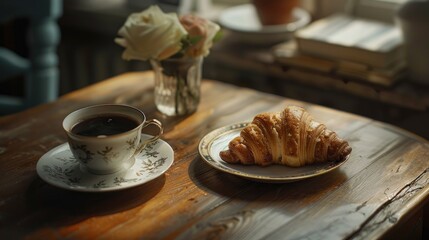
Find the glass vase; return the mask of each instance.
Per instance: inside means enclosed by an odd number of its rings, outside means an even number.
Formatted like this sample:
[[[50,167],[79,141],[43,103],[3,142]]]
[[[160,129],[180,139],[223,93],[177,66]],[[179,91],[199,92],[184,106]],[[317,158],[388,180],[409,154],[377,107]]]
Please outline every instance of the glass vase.
[[[169,116],[177,116],[189,114],[195,112],[200,102],[200,87],[202,72],[202,67],[203,57],[198,57],[196,58],[177,58],[150,61],[155,75],[155,81],[154,94],[155,104],[158,110],[162,113]]]

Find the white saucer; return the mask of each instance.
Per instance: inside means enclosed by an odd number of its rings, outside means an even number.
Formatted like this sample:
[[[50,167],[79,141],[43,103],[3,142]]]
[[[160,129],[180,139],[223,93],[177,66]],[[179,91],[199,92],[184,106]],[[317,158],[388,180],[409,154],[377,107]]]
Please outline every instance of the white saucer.
[[[269,44],[276,43],[290,39],[295,31],[307,25],[311,21],[310,14],[302,8],[295,8],[293,11],[293,20],[285,24],[267,26],[263,26],[260,22],[253,4],[244,4],[228,8],[221,13],[219,17],[219,22],[222,26],[224,28],[232,31],[239,40],[246,43],[259,44]]]
[[[332,162],[332,161],[323,163],[310,165],[297,168],[290,167],[279,165],[272,165],[263,167],[252,165],[230,164],[222,160],[219,155],[220,152],[228,149],[228,145],[231,140],[240,134],[240,131],[249,124],[247,123],[239,123],[230,125],[216,129],[204,136],[200,142],[199,147],[199,151],[204,161],[213,167],[221,171],[234,175],[261,182],[278,183],[284,183],[296,181],[314,177],[327,173],[337,168],[347,161],[350,155],[343,161]]]
[[[170,145],[161,139],[155,142],[147,145],[143,151],[136,156],[134,165],[128,169],[125,169],[112,174],[100,175],[95,174],[85,171],[71,153],[68,143],[65,143],[56,147],[45,154],[38,161],[36,169],[38,174],[43,180],[52,185],[62,188],[70,190],[86,192],[100,192],[121,190],[143,184],[156,178],[163,174],[172,165],[174,158],[174,152]],[[148,135],[142,135],[142,137],[151,137]]]

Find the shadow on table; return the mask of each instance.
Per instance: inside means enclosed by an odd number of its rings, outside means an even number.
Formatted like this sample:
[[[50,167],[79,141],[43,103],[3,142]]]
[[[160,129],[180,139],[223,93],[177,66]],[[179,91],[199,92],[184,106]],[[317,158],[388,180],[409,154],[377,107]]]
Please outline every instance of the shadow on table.
[[[192,181],[200,188],[207,192],[225,196],[229,198],[250,201],[258,200],[256,201],[283,201],[286,199],[290,201],[307,199],[311,201],[318,199],[331,190],[333,190],[347,181],[347,176],[342,172],[340,168],[323,175],[298,181],[286,183],[266,183],[253,181],[237,176],[231,174],[225,173],[213,168],[207,164],[198,155],[191,163],[189,167],[189,175]]]
[[[79,222],[92,217],[108,215],[130,210],[143,204],[155,197],[165,184],[165,176],[164,175],[145,184],[135,187],[118,191],[93,193],[79,192],[64,190],[47,184],[38,177],[32,182],[27,191],[26,198],[27,209],[20,221],[22,226],[17,227],[32,228],[37,228],[42,226],[26,226],[26,222],[38,222],[43,226],[64,226]],[[40,221],[34,221],[35,217]]]

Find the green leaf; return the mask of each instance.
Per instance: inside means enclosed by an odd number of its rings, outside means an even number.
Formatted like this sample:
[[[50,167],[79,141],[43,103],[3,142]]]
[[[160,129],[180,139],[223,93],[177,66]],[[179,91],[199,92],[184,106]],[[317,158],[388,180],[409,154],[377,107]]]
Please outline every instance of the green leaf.
[[[189,37],[188,39],[190,46],[196,45],[199,41],[201,41],[203,37],[201,36],[195,36],[193,37]]]
[[[213,41],[214,43],[220,41],[223,37],[224,34],[221,28],[219,31],[218,30],[213,39]]]

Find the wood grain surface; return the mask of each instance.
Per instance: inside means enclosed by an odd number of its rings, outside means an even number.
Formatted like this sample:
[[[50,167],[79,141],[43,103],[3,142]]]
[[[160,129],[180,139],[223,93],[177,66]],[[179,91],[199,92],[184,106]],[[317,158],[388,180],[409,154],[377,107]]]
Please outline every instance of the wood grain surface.
[[[16,114],[0,118],[0,239],[92,239],[96,238],[119,239],[371,239],[385,237],[395,229],[403,230],[403,224],[421,211],[429,196],[429,144],[423,139],[393,126],[351,114],[213,81],[205,80],[202,85],[202,99],[197,113],[183,117],[166,117],[157,112],[153,102],[153,76],[151,72],[124,74],[66,95],[57,101]],[[70,112],[78,108],[101,103],[121,103],[133,105],[143,110],[149,118],[157,118],[163,123],[165,130],[162,139],[171,145],[175,153],[174,164],[164,175],[148,183],[126,190],[102,193],[84,193],[65,190],[54,187],[41,180],[36,173],[36,163],[41,156],[54,147],[67,141],[61,125],[63,118]],[[255,182],[221,172],[204,163],[198,153],[199,140],[212,130],[233,123],[251,120],[255,114],[267,111],[279,111],[287,104],[303,106],[317,119],[349,141],[353,149],[350,159],[335,171],[311,179],[283,184],[274,184]]]

